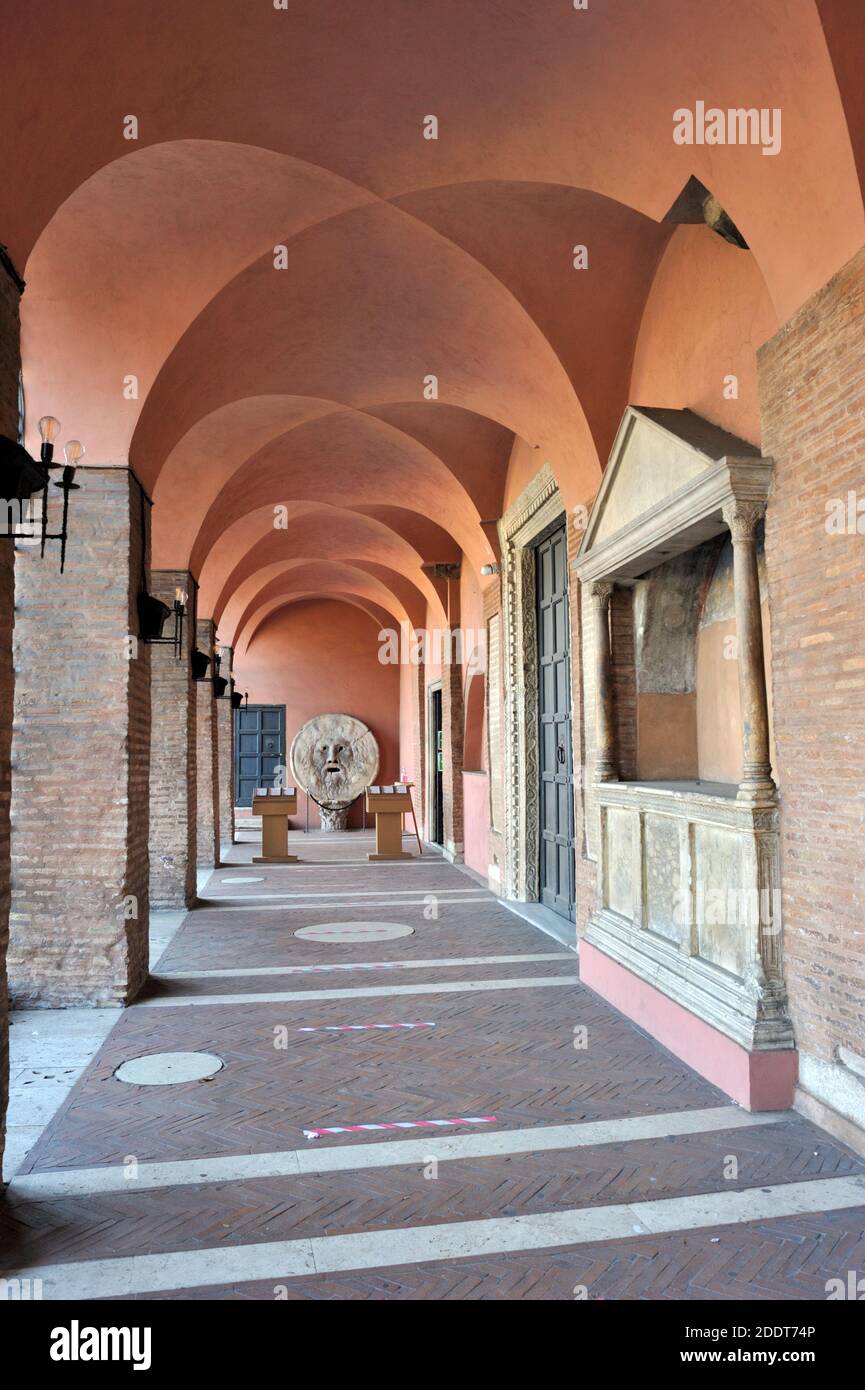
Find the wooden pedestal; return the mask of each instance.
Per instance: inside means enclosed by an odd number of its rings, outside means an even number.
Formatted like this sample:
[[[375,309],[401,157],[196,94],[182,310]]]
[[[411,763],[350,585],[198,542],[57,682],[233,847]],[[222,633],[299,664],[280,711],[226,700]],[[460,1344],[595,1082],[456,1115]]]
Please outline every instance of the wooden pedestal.
[[[253,863],[291,863],[298,862],[298,857],[288,853],[288,817],[297,813],[297,794],[292,795],[259,797],[253,797],[252,814],[262,816],[262,855],[253,857]]]
[[[394,792],[386,793],[366,791],[366,811],[375,815],[376,833],[376,851],[367,855],[370,861],[410,859],[414,856],[402,850],[402,837],[403,817],[413,811],[410,792],[400,793]]]

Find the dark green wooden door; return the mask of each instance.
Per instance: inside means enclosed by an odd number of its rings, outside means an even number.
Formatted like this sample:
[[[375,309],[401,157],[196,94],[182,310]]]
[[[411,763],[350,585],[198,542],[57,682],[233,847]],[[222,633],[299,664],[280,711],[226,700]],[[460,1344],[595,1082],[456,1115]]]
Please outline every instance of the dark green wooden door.
[[[277,767],[285,765],[286,751],[285,722],[285,706],[250,705],[235,712],[235,801],[237,806],[250,807],[256,787],[272,787]]]
[[[541,541],[536,548],[540,802],[539,885],[541,902],[567,918],[574,917],[574,883],[575,875],[573,762],[571,728],[570,672],[570,633],[566,533],[563,525]]]

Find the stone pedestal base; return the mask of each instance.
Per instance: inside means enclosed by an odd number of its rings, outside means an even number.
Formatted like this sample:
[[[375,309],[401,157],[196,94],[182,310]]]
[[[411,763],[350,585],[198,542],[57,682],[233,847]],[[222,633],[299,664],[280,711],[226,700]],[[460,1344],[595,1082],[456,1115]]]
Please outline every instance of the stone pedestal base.
[[[792,1106],[798,1074],[798,1054],[795,1049],[749,1051],[614,961],[590,942],[582,940],[579,953],[581,982],[602,996],[683,1061],[749,1111],[786,1110]]]
[[[319,807],[322,830],[326,832],[346,831],[349,808],[349,805],[333,807],[327,807],[322,805]]]

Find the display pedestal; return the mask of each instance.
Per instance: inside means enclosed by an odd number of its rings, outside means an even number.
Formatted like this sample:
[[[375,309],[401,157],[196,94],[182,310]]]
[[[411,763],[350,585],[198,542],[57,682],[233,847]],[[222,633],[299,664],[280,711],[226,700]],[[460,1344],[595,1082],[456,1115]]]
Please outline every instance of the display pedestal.
[[[262,855],[253,857],[252,862],[258,864],[293,863],[298,862],[298,857],[288,853],[288,817],[297,813],[297,792],[293,789],[281,795],[253,796],[252,813],[262,817]]]
[[[390,790],[386,792],[380,787],[369,787],[366,793],[366,811],[375,815],[376,835],[376,851],[367,855],[370,861],[412,859],[413,855],[402,850],[403,816],[413,812],[410,790],[410,784],[396,784],[404,787],[405,791]]]

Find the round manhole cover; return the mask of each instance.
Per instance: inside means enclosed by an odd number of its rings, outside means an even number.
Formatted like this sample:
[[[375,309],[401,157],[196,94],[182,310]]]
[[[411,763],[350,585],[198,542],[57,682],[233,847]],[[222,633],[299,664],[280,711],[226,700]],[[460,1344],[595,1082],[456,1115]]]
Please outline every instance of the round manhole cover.
[[[388,922],[333,922],[299,928],[294,934],[300,938],[334,944],[357,942],[374,942],[406,936],[414,933],[414,929],[408,925]]]
[[[113,1072],[116,1078],[126,1083],[138,1085],[168,1085],[205,1079],[214,1075],[223,1068],[223,1061],[215,1055],[202,1052],[166,1052],[137,1057],[124,1062]]]

